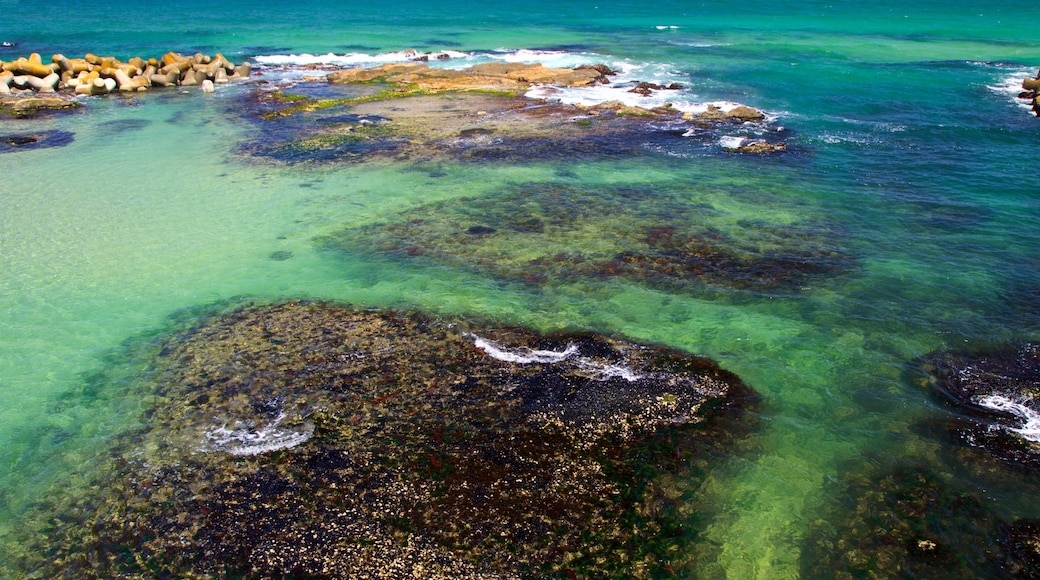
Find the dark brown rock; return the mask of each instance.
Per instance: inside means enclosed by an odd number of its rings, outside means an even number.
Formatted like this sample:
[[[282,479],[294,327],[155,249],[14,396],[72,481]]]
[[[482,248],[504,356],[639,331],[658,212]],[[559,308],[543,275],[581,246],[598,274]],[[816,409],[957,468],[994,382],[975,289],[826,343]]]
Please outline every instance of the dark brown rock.
[[[650,577],[691,573],[693,516],[677,500],[694,496],[710,450],[730,445],[738,429],[730,410],[751,393],[738,379],[709,360],[668,349],[587,334],[540,335],[527,330],[440,320],[410,313],[360,311],[331,305],[294,303],[244,309],[167,341],[155,368],[155,401],[142,432],[126,440],[108,470],[102,470],[96,496],[76,500],[40,537],[36,573],[44,576],[155,577],[278,577],[459,578],[636,575]]]

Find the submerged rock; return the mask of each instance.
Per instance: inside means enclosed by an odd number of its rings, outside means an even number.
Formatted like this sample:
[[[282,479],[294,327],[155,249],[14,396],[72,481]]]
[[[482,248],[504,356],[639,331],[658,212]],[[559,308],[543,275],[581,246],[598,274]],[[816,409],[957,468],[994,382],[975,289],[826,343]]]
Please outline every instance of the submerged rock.
[[[1034,580],[1040,577],[1040,522],[1033,520],[1021,520],[1013,525],[1005,526],[1002,541],[1006,553],[1005,568],[1013,577]]]
[[[835,482],[834,496],[844,498],[811,525],[802,553],[802,575],[807,578],[989,578],[1000,577],[1035,578],[1037,558],[1029,543],[1037,540],[1036,529],[1020,524],[1007,528],[974,490],[960,489],[922,465],[899,465],[882,472],[875,461],[858,461],[840,482]]]
[[[972,353],[949,351],[934,354],[924,358],[920,363],[926,385],[961,413],[953,428],[963,443],[982,448],[1010,463],[1033,470],[1040,469],[1040,344],[1026,343],[1018,347],[1000,351],[976,352]]]
[[[39,574],[144,577],[166,576],[436,578],[591,576],[659,577],[690,572],[695,519],[691,506],[709,455],[726,446],[739,430],[732,411],[751,393],[738,379],[711,361],[672,350],[587,334],[540,335],[526,330],[441,321],[418,314],[361,311],[329,305],[294,303],[243,309],[168,342],[156,366],[157,393],[146,431],[125,442],[96,492],[59,517],[41,541]]]
[[[0,154],[21,150],[55,147],[61,147],[69,144],[75,139],[72,132],[57,130],[51,130],[41,132],[0,135]]]
[[[809,223],[776,223],[735,220],[702,203],[691,202],[689,192],[635,187],[584,187],[535,183],[482,197],[456,199],[420,207],[391,218],[382,224],[346,230],[326,240],[326,246],[351,252],[359,251],[411,260],[426,260],[514,281],[536,284],[554,284],[585,278],[619,277],[678,290],[702,290],[716,287],[790,293],[853,268],[853,259],[839,248],[831,228]]]

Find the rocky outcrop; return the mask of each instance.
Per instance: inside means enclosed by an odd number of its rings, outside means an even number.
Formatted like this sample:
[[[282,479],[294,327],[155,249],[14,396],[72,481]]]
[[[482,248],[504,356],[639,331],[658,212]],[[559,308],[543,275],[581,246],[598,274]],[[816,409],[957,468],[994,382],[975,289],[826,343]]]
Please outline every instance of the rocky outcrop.
[[[1033,470],[1040,470],[1040,343],[1027,343],[1005,350],[970,352],[946,351],[930,355],[919,362],[924,376],[923,382],[939,397],[959,411],[959,420],[954,428],[963,443],[984,449],[1003,460],[1017,466]]]
[[[684,113],[683,119],[699,124],[725,122],[739,123],[752,122],[760,122],[766,118],[764,113],[756,109],[742,105],[726,110],[716,105],[708,105],[705,111],[698,113]]]
[[[197,53],[188,57],[172,51],[159,58],[144,59],[136,56],[123,62],[113,57],[103,57],[88,53],[82,58],[68,58],[61,54],[54,54],[49,63],[44,63],[38,52],[9,62],[0,61],[0,95],[24,92],[49,93],[66,90],[85,95],[99,95],[117,91],[126,92],[145,91],[152,87],[179,86],[196,86],[208,81],[218,84],[249,78],[251,67],[248,62],[237,65],[219,53],[213,56]]]
[[[734,412],[751,393],[738,379],[709,360],[673,350],[590,334],[540,334],[522,329],[435,319],[416,313],[362,311],[328,304],[293,303],[242,309],[166,342],[155,367],[155,402],[140,433],[127,440],[91,496],[70,504],[41,541],[39,576],[258,577],[477,578],[500,577],[658,577],[692,572],[691,528],[697,520],[689,506],[710,455],[730,446],[744,423]]]
[[[1037,76],[1032,78],[1028,77],[1023,80],[1022,86],[1023,90],[1018,96],[1019,98],[1030,101],[1032,110],[1037,117],[1040,117],[1040,71]]]
[[[786,152],[788,146],[784,143],[774,143],[762,140],[752,140],[746,143],[743,143],[736,147],[728,148],[723,149],[728,153],[759,155]]]

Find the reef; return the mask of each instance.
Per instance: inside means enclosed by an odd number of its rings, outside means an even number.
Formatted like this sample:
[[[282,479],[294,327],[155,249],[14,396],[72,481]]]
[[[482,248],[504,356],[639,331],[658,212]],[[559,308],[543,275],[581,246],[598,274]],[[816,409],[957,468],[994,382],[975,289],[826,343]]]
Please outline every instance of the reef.
[[[802,576],[809,578],[992,578],[996,577],[1035,578],[1040,567],[1040,540],[1035,523],[1021,520],[1010,526],[1002,522],[975,491],[961,488],[922,465],[901,464],[888,468],[876,467],[885,460],[858,461],[842,479],[833,483],[835,497],[849,498],[838,502],[812,523],[802,554]]]
[[[929,355],[918,362],[923,384],[957,412],[950,420],[952,430],[963,444],[983,449],[1014,466],[1036,472],[1040,466],[1040,345],[1030,342],[1009,349],[974,352],[945,351]]]
[[[557,284],[579,280],[617,277],[672,290],[697,291],[721,288],[768,292],[796,292],[854,268],[854,259],[842,249],[832,229],[823,224],[738,220],[693,197],[688,190],[659,187],[582,187],[551,183],[530,183],[475,198],[461,198],[422,206],[389,218],[385,223],[345,230],[321,242],[328,248],[444,264],[511,281],[537,285]]]
[[[490,63],[459,70],[435,68],[419,63],[401,63],[340,71],[282,88],[259,87],[234,107],[256,123],[256,139],[239,147],[240,154],[288,163],[362,161],[384,158],[423,162],[446,158],[472,162],[516,162],[646,155],[651,151],[696,141],[701,134],[708,136],[712,128],[765,123],[764,113],[741,105],[725,111],[715,106],[700,114],[684,113],[668,105],[649,108],[630,106],[614,101],[587,107],[523,96],[532,86],[546,84],[559,87],[585,86],[603,83],[611,72],[601,65],[555,70],[542,65]],[[783,145],[742,148],[741,153],[772,153],[787,150]]]
[[[98,475],[97,495],[54,507],[61,512],[29,552],[40,559],[25,565],[33,574],[52,577],[283,577],[366,578],[662,577],[690,575],[697,527],[696,487],[716,454],[730,451],[751,424],[740,408],[755,399],[749,388],[711,360],[670,349],[585,333],[540,334],[523,329],[432,318],[419,313],[363,311],[320,302],[246,307],[170,339],[162,348],[153,372],[155,392],[144,430],[125,439]]]

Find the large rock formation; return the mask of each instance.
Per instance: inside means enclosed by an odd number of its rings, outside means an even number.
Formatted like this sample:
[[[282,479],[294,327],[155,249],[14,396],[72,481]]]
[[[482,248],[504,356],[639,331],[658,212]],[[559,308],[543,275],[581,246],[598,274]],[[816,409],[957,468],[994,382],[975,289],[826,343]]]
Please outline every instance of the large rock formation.
[[[698,478],[711,454],[732,439],[739,425],[731,411],[751,393],[738,379],[711,361],[672,350],[586,334],[541,335],[525,330],[438,320],[417,314],[368,312],[322,304],[289,304],[244,309],[167,342],[157,364],[155,401],[144,432],[126,440],[108,470],[101,470],[97,494],[67,506],[41,538],[33,573],[50,576],[191,577],[485,578],[565,575],[652,577],[690,572]]]

